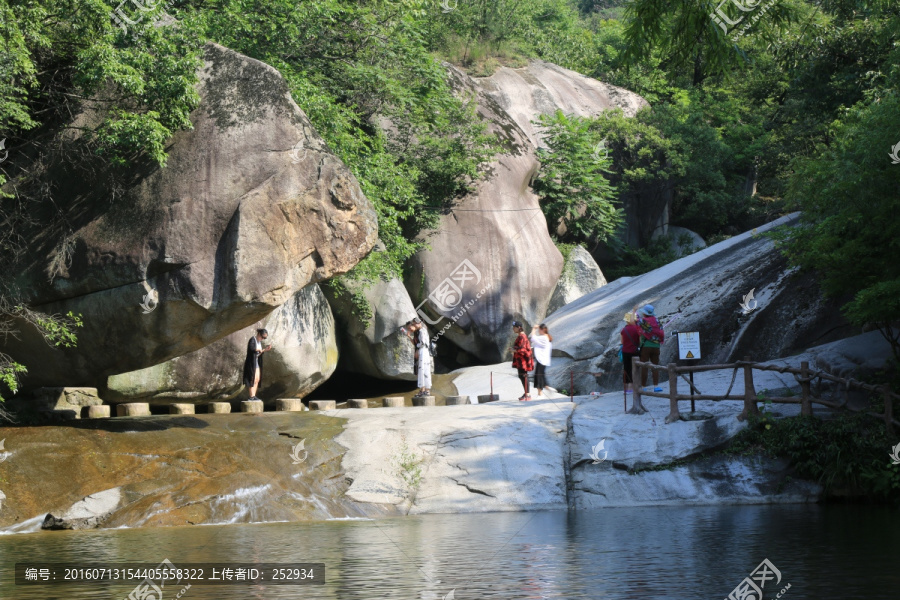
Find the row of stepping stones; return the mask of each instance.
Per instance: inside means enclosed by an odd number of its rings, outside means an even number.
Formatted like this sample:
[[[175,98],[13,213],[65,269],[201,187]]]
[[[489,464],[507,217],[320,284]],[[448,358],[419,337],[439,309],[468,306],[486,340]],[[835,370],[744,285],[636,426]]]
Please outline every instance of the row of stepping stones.
[[[338,409],[336,400],[311,400],[307,410],[300,399],[276,399],[276,411],[291,412],[333,410]],[[115,405],[117,417],[138,416],[151,416],[150,403],[123,403]],[[111,405],[95,405],[87,407],[87,418],[109,418],[111,414]],[[245,400],[240,403],[241,413],[264,413],[264,402],[259,400]],[[190,403],[176,403],[168,405],[170,414],[195,414],[197,405]],[[232,406],[230,402],[210,402],[206,405],[208,414],[225,414],[231,412]],[[417,396],[411,399],[414,407],[435,406],[435,396]],[[404,397],[384,397],[382,401],[382,407],[405,407]],[[471,404],[469,396],[447,396],[445,402],[446,406]],[[346,401],[346,408],[357,409],[369,409],[369,401],[364,399],[351,399]],[[480,404],[499,400],[499,395],[478,395],[478,400]]]

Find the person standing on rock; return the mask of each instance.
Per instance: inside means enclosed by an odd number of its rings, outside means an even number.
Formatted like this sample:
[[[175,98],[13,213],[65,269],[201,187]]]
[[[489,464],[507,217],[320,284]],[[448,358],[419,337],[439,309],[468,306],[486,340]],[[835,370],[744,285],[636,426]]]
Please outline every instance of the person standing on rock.
[[[664,340],[664,332],[662,328],[654,314],[655,309],[653,305],[647,304],[638,311],[638,325],[640,329],[640,356],[641,362],[650,362],[655,365],[659,365],[660,348]],[[663,392],[659,386],[659,371],[654,369],[653,372],[654,392]],[[647,368],[642,368],[641,373],[642,383],[642,389],[646,387],[648,375]]]
[[[428,331],[424,323],[420,320],[416,319],[414,324],[415,330],[414,334],[416,343],[417,384],[421,390],[415,395],[419,397],[431,395],[431,390],[432,382],[431,373],[433,366],[433,362],[430,350],[430,343]]]
[[[257,329],[256,335],[250,338],[243,370],[243,377],[244,385],[248,386],[249,390],[249,400],[259,400],[256,395],[261,380],[262,364],[262,354],[272,349],[271,344],[263,349],[263,343],[268,337],[268,333],[266,329]]]
[[[533,348],[535,373],[534,378],[534,387],[536,388],[538,397],[542,397],[542,390],[546,387],[545,370],[548,365],[550,367],[552,347],[552,338],[546,325],[542,324],[533,328],[530,338],[530,342]]]
[[[514,321],[512,327],[517,336],[513,348],[513,361],[512,366],[518,370],[518,376],[524,387],[524,394],[518,399],[521,401],[530,401],[528,373],[534,369],[534,364],[533,351],[527,336],[525,335],[523,326],[519,321]]]
[[[641,330],[635,321],[635,313],[632,311],[625,315],[623,320],[627,323],[620,332],[622,347],[622,359],[624,372],[625,392],[627,394],[632,393],[633,389],[632,362],[633,358],[638,357],[640,352],[639,348],[641,336]]]

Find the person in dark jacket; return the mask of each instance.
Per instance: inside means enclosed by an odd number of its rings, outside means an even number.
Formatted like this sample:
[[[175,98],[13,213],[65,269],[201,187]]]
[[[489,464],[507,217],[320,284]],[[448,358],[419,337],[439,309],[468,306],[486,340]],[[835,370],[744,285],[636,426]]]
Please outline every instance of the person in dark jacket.
[[[263,343],[268,337],[268,333],[266,329],[257,329],[256,335],[250,338],[243,370],[243,382],[249,389],[249,400],[259,400],[256,395],[261,380],[262,366],[262,354],[272,349],[271,344],[263,349]]]
[[[523,325],[517,321],[513,321],[513,330],[517,335],[513,348],[513,361],[512,366],[518,370],[519,379],[522,381],[525,393],[518,400],[525,401],[532,399],[529,393],[529,384],[528,373],[534,370],[534,360],[531,345],[527,336],[524,332]]]

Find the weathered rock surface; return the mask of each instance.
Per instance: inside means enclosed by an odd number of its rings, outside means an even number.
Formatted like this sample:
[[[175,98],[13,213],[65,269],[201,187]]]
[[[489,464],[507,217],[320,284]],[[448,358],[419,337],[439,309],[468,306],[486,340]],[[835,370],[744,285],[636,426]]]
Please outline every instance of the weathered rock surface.
[[[398,329],[415,316],[415,308],[402,282],[396,278],[380,280],[361,292],[372,308],[373,318],[366,323],[354,313],[351,299],[326,288],[325,293],[331,306],[338,326],[341,354],[339,368],[343,371],[359,373],[384,379],[416,380],[413,370],[414,360],[414,347]],[[360,289],[359,285],[352,282],[345,282],[349,289]]]
[[[620,108],[626,116],[632,117],[642,108],[648,106],[648,102],[636,93],[593,79],[551,63],[535,60],[529,62],[527,67],[515,69],[507,67],[498,68],[490,77],[477,79],[478,84],[521,128],[535,147],[542,147],[542,132],[532,123],[541,115],[551,115],[560,109],[565,115],[596,116],[606,110]]]
[[[115,402],[142,400],[157,403],[186,402],[204,403],[213,400],[231,400],[245,389],[242,380],[242,369],[248,342],[258,328],[267,328],[273,349],[264,354],[262,382],[257,396],[270,401],[280,397],[301,397],[308,394],[328,379],[335,370],[338,360],[335,324],[329,305],[318,285],[313,284],[294,294],[292,298],[258,323],[226,337],[204,348],[147,369],[112,376],[108,379],[106,399]]]
[[[593,257],[582,246],[576,246],[571,252],[565,263],[562,273],[551,298],[548,308],[548,314],[551,314],[563,306],[607,284],[605,277]]]
[[[641,109],[648,106],[647,101],[633,92],[587,77],[554,64],[532,60],[527,67],[515,69],[501,66],[491,77],[477,79],[477,85],[501,107],[519,125],[535,148],[545,146],[540,128],[533,123],[542,115],[553,115],[558,109],[565,114],[586,117],[597,116],[610,109],[621,109],[625,116],[632,117]],[[626,218],[623,236],[626,243],[636,247],[647,243],[653,231],[663,231],[668,225],[669,206],[672,200],[671,190],[664,186],[654,185],[634,195],[622,196]]]
[[[96,528],[117,509],[120,503],[122,494],[120,488],[116,487],[89,495],[74,504],[60,516],[54,516],[51,512],[47,514],[41,527],[42,529],[57,530],[67,529],[72,530]]]
[[[533,144],[513,119],[467,75],[448,65],[451,79],[459,93],[476,95],[479,115],[505,147],[489,167],[489,175],[477,184],[477,190],[460,201],[455,212],[441,217],[437,231],[427,235],[431,250],[421,252],[414,257],[412,273],[406,283],[414,303],[422,303],[422,313],[429,323],[429,329],[436,332],[448,327],[442,336],[483,360],[493,362],[503,360],[509,353],[508,335],[514,319],[530,324],[542,320],[563,265],[563,259],[550,237],[537,198],[528,186],[538,166]]]
[[[340,458],[343,449],[332,440],[341,430],[342,421],[313,412],[273,413],[261,415],[238,414],[165,416],[73,422],[65,427],[0,428],[0,437],[14,453],[14,459],[3,464],[4,490],[9,494],[0,511],[0,527],[15,532],[30,522],[36,530],[48,512],[82,524],[106,528],[179,526],[197,524],[319,520],[335,517],[364,517],[398,513],[391,507],[355,503],[343,495],[348,484],[341,475]],[[97,514],[96,525],[87,522]],[[75,503],[82,510],[69,511]]]
[[[110,190],[61,164],[48,168],[48,184],[67,193],[57,204],[70,212],[61,221],[72,225],[69,261],[55,249],[64,233],[49,227],[34,239],[25,255],[28,264],[15,264],[29,303],[48,313],[81,313],[85,324],[78,332],[78,348],[52,350],[27,326],[22,340],[0,347],[23,364],[42,366],[30,369],[25,385],[101,385],[108,375],[144,368],[189,353],[257,322],[305,286],[350,270],[373,246],[377,238],[377,217],[347,167],[329,150],[291,97],[285,81],[273,67],[210,43],[200,75],[200,106],[191,116],[194,130],[176,133],[170,142],[167,168],[135,167]],[[62,272],[50,282],[48,271],[54,260]],[[154,289],[159,302],[141,302]]]
[[[703,238],[697,233],[682,227],[669,225],[667,228],[666,236],[670,241],[672,250],[677,257],[685,256],[693,252],[708,247]],[[663,235],[661,232],[652,236],[654,239]]]
[[[759,228],[758,232],[747,232],[622,283],[616,281],[565,306],[545,320],[554,336],[554,361],[547,373],[551,381],[568,378],[569,369],[575,369],[575,388],[581,392],[622,389],[622,368],[616,357],[624,314],[636,306],[652,303],[663,324],[669,322],[667,340],[661,350],[660,363],[665,364],[678,358],[674,331],[700,331],[702,364],[724,363],[747,356],[759,361],[790,355],[813,345],[845,337],[854,332],[841,315],[836,304],[824,299],[814,277],[797,274],[787,266],[786,260],[767,238],[758,235],[774,227],[797,222],[795,214]],[[753,289],[755,309],[745,315],[741,307],[742,300]],[[606,372],[599,384],[588,372]]]

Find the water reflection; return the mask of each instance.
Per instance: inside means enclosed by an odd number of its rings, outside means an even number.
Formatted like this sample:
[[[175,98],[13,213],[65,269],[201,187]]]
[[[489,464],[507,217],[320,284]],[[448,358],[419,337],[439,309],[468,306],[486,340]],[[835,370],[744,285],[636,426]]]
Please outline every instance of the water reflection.
[[[117,562],[159,563],[166,557],[175,564],[207,562],[325,562],[328,576],[324,586],[192,586],[184,600],[281,599],[375,600],[380,599],[441,600],[454,588],[456,599],[598,600],[723,598],[766,557],[783,573],[780,586],[768,585],[763,598],[772,598],[788,581],[791,585],[783,600],[830,597],[880,599],[897,598],[900,579],[892,551],[900,541],[900,527],[894,510],[867,507],[749,506],[740,507],[669,507],[562,512],[429,515],[373,521],[345,521],[79,532],[50,532],[0,537],[0,598],[33,599],[124,599],[133,587],[116,583],[29,588],[12,584],[11,573],[15,562],[35,561],[104,563]],[[180,586],[163,596],[167,600],[180,590]]]

